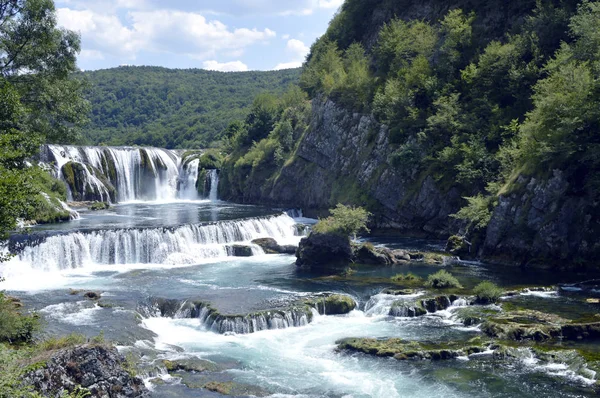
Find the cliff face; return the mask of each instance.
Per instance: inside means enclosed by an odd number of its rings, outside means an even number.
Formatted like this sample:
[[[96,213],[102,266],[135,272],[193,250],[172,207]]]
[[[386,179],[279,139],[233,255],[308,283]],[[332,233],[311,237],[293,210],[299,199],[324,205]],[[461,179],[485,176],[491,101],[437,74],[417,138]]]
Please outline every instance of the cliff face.
[[[387,161],[392,151],[388,142],[387,127],[376,122],[373,117],[350,112],[338,106],[330,100],[314,99],[311,125],[300,142],[296,155],[281,170],[278,176],[266,183],[262,180],[255,180],[240,197],[233,196],[228,199],[252,203],[261,203],[302,208],[306,211],[324,211],[340,202],[366,206],[376,215],[377,227],[393,228],[408,232],[433,236],[446,236],[449,232],[449,215],[459,209],[461,199],[458,190],[451,188],[445,191],[440,188],[432,176],[420,177],[415,170],[395,170]],[[220,192],[224,192],[228,189],[224,187]]]
[[[552,176],[545,180],[533,178],[520,177],[517,182],[520,187],[515,193],[500,197],[486,232],[486,238],[483,246],[479,253],[482,257],[515,264],[542,267],[572,268],[584,264],[598,266],[600,256],[600,206],[589,195],[578,195],[573,193],[572,185],[560,170],[554,170]]]

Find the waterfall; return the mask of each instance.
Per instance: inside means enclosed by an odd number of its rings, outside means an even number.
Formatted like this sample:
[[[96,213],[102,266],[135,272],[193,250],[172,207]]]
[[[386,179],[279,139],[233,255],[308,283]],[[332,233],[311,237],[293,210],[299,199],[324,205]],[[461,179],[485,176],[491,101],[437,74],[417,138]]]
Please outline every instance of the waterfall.
[[[192,318],[198,318],[205,329],[221,334],[235,333],[240,334],[247,334],[267,330],[306,326],[319,316],[324,315],[324,309],[318,308],[313,301],[299,301],[287,307],[267,310],[246,314],[229,315],[221,313],[207,302],[186,300],[182,301],[174,299],[150,298],[150,305],[142,305],[137,309],[144,317],[168,317],[177,319]]]
[[[193,200],[198,198],[198,190],[196,186],[198,178],[199,172],[198,168],[199,164],[199,159],[195,159],[187,163],[182,164],[180,168],[179,175],[180,175],[179,180],[178,195],[180,199],[186,199]]]
[[[186,225],[174,228],[122,229],[85,232],[75,232],[61,235],[43,236],[36,234],[29,236],[13,236],[10,246],[16,256],[3,266],[2,276],[6,277],[12,273],[21,274],[28,269],[39,271],[57,271],[113,264],[196,264],[206,259],[230,256],[229,243],[249,242],[255,238],[268,237],[284,241],[295,236],[295,221],[284,214],[277,216],[255,218],[242,220],[217,222],[212,224]],[[253,252],[259,248],[255,245]]]
[[[65,181],[69,187],[69,200],[97,200],[111,202],[113,197],[120,202],[139,200],[171,200],[177,198],[177,183],[179,175],[181,159],[177,152],[169,150],[156,148],[110,147],[47,145],[46,161],[54,163],[54,173],[56,177]]]
[[[216,169],[212,169],[208,171],[208,176],[207,176],[210,184],[209,199],[209,200],[214,202],[218,200],[218,183],[219,181],[218,176],[218,172]]]

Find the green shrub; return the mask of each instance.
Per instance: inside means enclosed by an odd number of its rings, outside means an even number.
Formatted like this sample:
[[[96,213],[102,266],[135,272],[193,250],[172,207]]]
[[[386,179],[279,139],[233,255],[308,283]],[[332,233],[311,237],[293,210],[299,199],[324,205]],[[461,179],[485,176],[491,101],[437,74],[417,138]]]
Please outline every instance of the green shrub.
[[[483,304],[495,303],[503,294],[503,290],[493,283],[488,281],[483,281],[476,286],[473,291],[477,298],[477,302]]]
[[[37,348],[43,351],[51,351],[66,348],[68,348],[87,343],[87,338],[83,335],[74,333],[69,335],[61,337],[52,337],[40,343]]]
[[[455,277],[450,273],[444,270],[441,270],[433,274],[429,275],[427,281],[425,285],[429,287],[441,289],[448,288],[461,288],[463,287]]]
[[[362,207],[352,207],[339,204],[334,209],[330,209],[331,216],[324,219],[320,219],[313,229],[316,233],[333,233],[348,236],[354,236],[361,231],[370,232],[366,225],[371,214]]]
[[[398,274],[390,278],[394,282],[418,282],[422,280],[421,278],[411,273],[406,273],[408,274]]]
[[[23,315],[18,312],[17,304],[3,293],[0,292],[0,342],[7,342],[12,344],[19,343],[27,343],[31,341],[35,332],[40,329],[40,321],[37,315]]]

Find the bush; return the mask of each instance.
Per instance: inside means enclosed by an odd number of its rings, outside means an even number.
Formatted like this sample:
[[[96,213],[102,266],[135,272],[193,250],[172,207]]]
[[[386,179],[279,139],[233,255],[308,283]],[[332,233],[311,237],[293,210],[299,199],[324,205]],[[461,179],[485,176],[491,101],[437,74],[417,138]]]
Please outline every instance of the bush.
[[[448,272],[444,270],[441,270],[433,274],[429,275],[427,281],[425,285],[429,287],[441,289],[448,288],[464,288],[459,282],[453,275]]]
[[[411,273],[406,273],[408,274],[398,274],[390,278],[394,282],[417,282],[421,281],[421,278]]]
[[[40,329],[40,323],[39,318],[35,315],[22,315],[17,311],[18,305],[3,293],[0,293],[0,343],[7,342],[12,344],[17,343],[27,343],[31,341],[35,332]]]
[[[477,302],[483,304],[487,304],[494,303],[503,295],[503,290],[493,283],[488,281],[483,281],[476,286],[473,291],[477,297]]]
[[[318,233],[334,233],[349,236],[354,236],[361,231],[370,232],[366,225],[371,214],[362,207],[352,207],[339,204],[334,209],[330,209],[331,216],[320,220],[315,226],[313,230]]]

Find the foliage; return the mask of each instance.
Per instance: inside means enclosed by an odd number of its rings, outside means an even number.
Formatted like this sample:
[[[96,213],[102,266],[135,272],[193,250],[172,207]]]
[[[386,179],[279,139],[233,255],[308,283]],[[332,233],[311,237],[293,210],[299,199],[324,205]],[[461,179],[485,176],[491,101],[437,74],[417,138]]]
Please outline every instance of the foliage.
[[[403,274],[401,273],[391,277],[392,282],[409,282],[413,283],[421,281],[421,278],[411,273],[409,273]]]
[[[338,204],[335,208],[330,209],[331,216],[324,219],[320,219],[318,223],[314,226],[313,231],[317,233],[334,233],[349,236],[354,236],[361,231],[368,232],[367,223],[371,214],[361,207],[356,207],[346,206],[342,204]]]
[[[474,197],[465,197],[468,203],[467,206],[460,209],[458,213],[451,215],[451,217],[466,221],[470,229],[482,229],[486,227],[491,219],[492,213],[492,209],[494,205],[494,197],[486,197],[480,194]]]
[[[493,283],[488,281],[483,281],[476,286],[473,291],[477,298],[477,302],[485,304],[494,303],[502,296],[503,290]]]
[[[58,190],[56,195],[61,196],[64,190],[54,182],[49,182],[36,167],[30,167],[26,160],[36,153],[40,144],[45,141],[72,141],[77,139],[77,131],[84,121],[87,113],[87,103],[80,97],[82,83],[71,75],[76,69],[76,54],[79,50],[79,37],[72,32],[57,28],[54,4],[51,0],[0,1],[0,239],[6,238],[7,232],[16,228],[18,218],[38,218],[43,221],[64,217],[64,209],[57,210],[55,198],[46,199],[41,193],[40,185],[50,185]]]
[[[90,83],[85,97],[92,103],[91,123],[85,132],[86,141],[93,144],[120,145],[142,145],[171,148],[205,148],[218,145],[227,136],[230,123],[244,118],[256,96],[265,91],[281,95],[289,85],[297,82],[299,74],[298,69],[264,72],[227,73],[197,69],[175,70],[157,67],[128,67],[86,72],[80,75]]]
[[[297,86],[291,85],[282,96],[278,97],[267,93],[257,97],[244,122],[239,121],[229,124],[225,139],[228,143],[227,148],[230,154],[223,162],[220,178],[221,183],[220,193],[222,197],[233,196],[238,198],[243,196],[250,186],[264,185],[267,180],[276,178],[278,172],[293,155],[300,138],[308,127],[310,107],[306,94]]]
[[[23,343],[27,343],[31,341],[35,332],[40,329],[40,322],[37,315],[22,315],[18,310],[19,308],[17,304],[3,293],[0,291],[0,343],[8,343],[12,344]]]
[[[462,286],[458,280],[450,273],[444,270],[441,270],[437,272],[428,276],[425,286],[439,289],[452,288],[458,288],[462,289]]]

